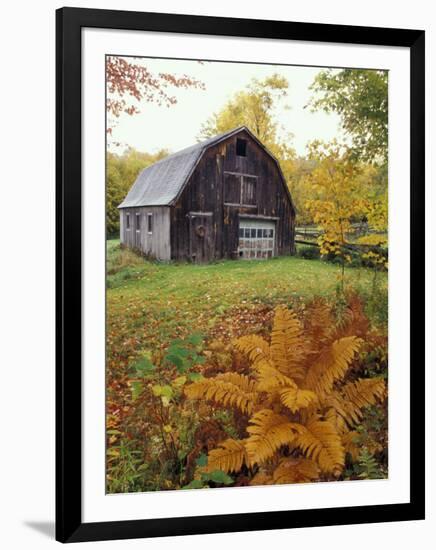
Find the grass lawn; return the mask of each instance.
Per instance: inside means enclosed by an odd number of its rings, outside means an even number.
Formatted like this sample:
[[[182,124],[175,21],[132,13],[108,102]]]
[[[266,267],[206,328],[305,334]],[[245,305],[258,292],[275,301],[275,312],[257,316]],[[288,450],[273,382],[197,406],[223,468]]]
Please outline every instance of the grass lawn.
[[[204,265],[148,262],[127,250],[120,250],[118,240],[109,240],[107,251],[108,276],[107,287],[108,335],[108,360],[127,362],[146,350],[153,350],[161,346],[165,347],[172,339],[185,336],[195,332],[202,332],[205,336],[227,340],[242,333],[259,332],[268,320],[274,306],[280,303],[298,307],[315,296],[321,295],[333,301],[339,282],[340,266],[320,260],[308,260],[296,257],[282,257],[266,261],[226,260]],[[373,271],[363,268],[348,268],[346,272],[346,282],[362,295],[368,297],[372,291]],[[387,273],[379,273],[378,277],[380,290],[387,297]]]
[[[320,295],[337,305],[340,266],[316,259],[304,259],[300,257],[284,257],[263,261],[227,260],[205,265],[148,262],[131,251],[119,249],[119,241],[110,240],[107,246],[107,356],[106,399],[108,446],[107,479],[109,492],[125,492],[179,488],[192,480],[191,464],[198,456],[202,430],[214,429],[233,437],[239,426],[231,413],[198,405],[182,398],[187,377],[180,374],[163,359],[170,344],[175,340],[202,333],[201,351],[204,362],[194,363],[195,374],[209,377],[233,365],[228,343],[235,337],[257,333],[269,337],[275,305],[284,304],[301,314],[307,302]],[[377,322],[386,335],[387,295],[387,273],[379,273],[377,286],[373,286],[374,272],[364,268],[347,268],[346,284],[363,297],[371,320]],[[364,433],[375,432],[385,434],[385,412],[381,408],[372,424],[365,425]],[[145,359],[160,367],[149,374],[138,374],[137,366]],[[165,403],[155,389],[171,391]],[[366,365],[371,368],[379,359],[377,353]]]

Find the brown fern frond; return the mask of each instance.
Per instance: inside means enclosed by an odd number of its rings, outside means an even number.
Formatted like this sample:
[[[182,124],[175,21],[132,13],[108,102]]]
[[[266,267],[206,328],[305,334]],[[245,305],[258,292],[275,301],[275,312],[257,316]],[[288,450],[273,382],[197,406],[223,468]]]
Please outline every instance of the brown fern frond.
[[[249,393],[255,393],[257,384],[256,380],[244,374],[239,373],[235,372],[227,372],[219,375],[219,380],[226,381],[235,385],[239,387],[243,391]]]
[[[303,332],[303,328],[297,317],[284,306],[280,306],[275,309],[274,321],[271,335],[270,354],[275,366],[283,373],[295,380],[303,379],[304,375],[304,370],[302,362],[305,357],[307,352],[306,343]]]
[[[293,444],[302,450],[306,457],[316,461],[319,465],[322,472],[336,474],[343,469],[345,461],[345,455],[340,436],[330,422],[315,419],[310,421],[304,426],[300,424],[294,424],[294,428],[297,434]]]
[[[333,394],[326,399],[322,403],[322,407],[324,411],[323,415],[324,419],[330,422],[335,428],[337,432],[341,435],[346,434],[349,430],[349,426],[346,421],[345,418],[347,415],[343,406],[342,400]]]
[[[378,401],[384,400],[386,393],[386,385],[384,380],[380,378],[369,378],[367,379],[360,379],[354,382],[350,382],[346,384],[337,392],[333,396],[337,398],[335,405],[338,413],[343,417],[347,424],[351,426],[358,423],[364,415],[362,409],[375,404]]]
[[[313,392],[309,390],[303,390],[296,387],[286,387],[279,391],[280,399],[283,404],[293,413],[295,413],[301,409],[306,408],[318,401],[317,395]]]
[[[203,399],[210,400],[218,404],[225,406],[235,407],[244,413],[251,414],[257,399],[257,394],[254,389],[256,382],[243,375],[236,373],[224,373],[210,379],[204,379],[186,386],[184,391],[187,396],[192,399]]]
[[[304,384],[304,387],[315,392],[321,397],[331,392],[335,381],[342,380],[344,377],[355,354],[358,350],[362,342],[362,340],[353,336],[345,337],[335,341],[323,351],[308,369]]]
[[[272,476],[263,471],[259,471],[250,481],[249,484],[250,486],[263,485],[272,485],[274,482]]]
[[[184,389],[190,398],[209,400],[223,407],[234,407],[238,432],[243,438],[248,432],[248,438],[242,440],[228,439],[209,447],[208,471],[219,470],[240,473],[238,484],[251,484],[296,483],[318,479],[321,474],[338,476],[345,466],[345,453],[356,459],[361,449],[352,428],[362,420],[365,408],[386,397],[386,384],[381,378],[362,379],[344,384],[345,378],[353,380],[359,363],[354,360],[364,341],[359,336],[365,337],[365,346],[369,346],[366,320],[360,300],[350,300],[348,308],[341,312],[342,324],[336,323],[331,308],[321,299],[309,306],[304,332],[301,324],[285,306],[276,308],[270,344],[258,335],[243,337],[235,341],[235,348],[250,360],[250,372],[249,376],[235,372],[228,372],[191,384]],[[365,448],[370,444],[375,453],[381,448],[380,442],[371,439],[371,434],[365,434]],[[246,470],[241,471],[244,465],[260,469],[251,481]]]
[[[341,387],[341,392],[345,400],[352,403],[357,407],[362,408],[372,405],[378,400],[383,400],[386,395],[386,386],[385,382],[382,378],[376,377],[374,378],[360,379],[354,382],[350,382]]]
[[[236,349],[250,359],[251,362],[254,368],[258,360],[264,359],[269,359],[270,355],[270,348],[269,343],[260,336],[255,334],[253,335],[243,336],[239,338],[234,341],[234,345]]]
[[[247,430],[250,435],[246,442],[246,447],[251,463],[256,463],[260,464],[270,459],[281,446],[291,444],[295,438],[295,434],[292,428],[292,424],[286,416],[277,414],[268,409],[262,409],[253,415]]]
[[[310,340],[312,349],[314,350],[318,348],[332,337],[335,331],[335,320],[332,312],[332,308],[328,305],[326,301],[320,298],[316,298],[307,306],[307,314],[305,326],[306,330],[305,331],[306,337]]]
[[[319,477],[320,470],[317,464],[312,460],[304,458],[285,458],[287,459],[282,459],[277,467],[274,471],[272,476],[274,484],[282,484],[303,483],[312,481],[318,479]]]
[[[347,306],[343,322],[336,330],[335,339],[347,336],[365,337],[368,333],[370,323],[364,311],[364,305],[362,300],[356,293],[352,293],[347,296]]]
[[[225,472],[239,472],[244,464],[250,465],[244,441],[232,439],[230,438],[220,443],[218,448],[211,450],[208,455],[208,461],[207,466],[203,467],[201,471],[210,472],[217,470],[221,470]]]
[[[297,390],[297,386],[293,380],[287,376],[283,374],[269,362],[265,361],[259,361],[256,368],[256,376],[258,381],[257,386],[257,390],[270,392],[282,387],[293,387]]]
[[[285,333],[287,325],[290,320],[290,312],[283,306],[276,307],[271,335],[270,354],[276,368],[283,373],[287,373],[287,360],[286,337]]]
[[[342,436],[342,442],[344,449],[345,453],[349,453],[353,461],[357,461],[361,452],[361,448],[358,443],[359,433],[356,431],[349,431]]]

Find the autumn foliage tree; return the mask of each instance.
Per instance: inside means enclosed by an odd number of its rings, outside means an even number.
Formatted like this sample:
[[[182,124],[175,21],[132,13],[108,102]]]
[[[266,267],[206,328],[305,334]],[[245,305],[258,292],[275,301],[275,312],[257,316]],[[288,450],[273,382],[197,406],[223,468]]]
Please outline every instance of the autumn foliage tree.
[[[366,203],[362,195],[363,183],[362,179],[363,169],[360,165],[350,158],[348,151],[336,143],[326,145],[315,141],[310,148],[310,157],[317,159],[317,165],[305,178],[306,187],[311,190],[312,198],[306,201],[306,207],[313,217],[314,221],[322,231],[318,239],[320,250],[322,255],[334,254],[342,259],[343,268],[346,260],[351,260],[350,252],[347,247],[352,230],[352,222],[363,217],[365,212]]]
[[[143,59],[114,56],[106,56],[106,76],[107,96],[106,100],[107,120],[107,133],[112,136],[118,119],[123,115],[131,116],[140,113],[141,105],[145,103],[154,103],[160,106],[169,107],[177,103],[177,98],[174,93],[174,89],[205,89],[205,85],[199,80],[185,74],[177,75],[163,71],[156,73],[152,72]],[[106,223],[108,235],[116,235],[119,230],[119,215],[117,207],[123,199],[134,182],[140,170],[165,157],[170,152],[161,150],[155,154],[142,153],[135,151],[130,147],[120,155],[108,152],[107,161],[107,185],[106,200],[107,210]],[[109,145],[122,145],[116,140],[111,138]]]
[[[252,79],[246,88],[236,93],[223,107],[220,111],[212,114],[202,126],[199,135],[200,140],[228,131],[239,126],[246,126],[272,153],[279,161],[287,179],[293,168],[293,161],[295,157],[295,153],[290,144],[292,137],[289,133],[284,138],[279,135],[280,127],[275,115],[277,106],[284,101],[287,96],[289,85],[288,81],[278,74],[274,74],[262,80]]]
[[[342,269],[342,287],[345,266],[352,258],[351,253],[359,253],[368,260],[384,265],[386,261],[385,256],[374,250],[387,244],[386,232],[387,228],[387,192],[380,188],[377,182],[379,168],[358,162],[350,149],[333,142],[329,144],[315,142],[310,145],[309,158],[316,160],[316,167],[304,177],[304,185],[312,197],[306,201],[306,208],[321,231],[318,239],[321,255],[334,255],[341,259]],[[365,221],[368,233],[360,237],[356,231],[355,224]]]

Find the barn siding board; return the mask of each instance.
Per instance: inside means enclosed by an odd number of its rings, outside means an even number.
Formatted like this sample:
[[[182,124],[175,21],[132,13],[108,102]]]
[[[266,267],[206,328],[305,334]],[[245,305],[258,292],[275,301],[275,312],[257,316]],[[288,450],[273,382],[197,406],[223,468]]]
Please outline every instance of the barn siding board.
[[[141,207],[124,208],[121,210],[120,239],[122,244],[130,248],[138,249],[143,253],[162,260],[171,260],[170,239],[170,207],[145,206]],[[153,217],[153,230],[151,236],[148,232],[148,216],[149,212]],[[136,229],[136,214],[140,214],[140,230],[138,235]],[[130,215],[130,228],[127,228],[126,219],[127,215]]]

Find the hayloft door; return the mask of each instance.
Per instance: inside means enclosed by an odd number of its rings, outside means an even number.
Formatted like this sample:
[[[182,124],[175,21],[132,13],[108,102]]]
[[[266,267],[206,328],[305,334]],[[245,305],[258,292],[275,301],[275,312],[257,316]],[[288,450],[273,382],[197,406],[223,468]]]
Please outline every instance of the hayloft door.
[[[193,212],[189,214],[189,227],[190,241],[189,243],[190,257],[192,261],[197,263],[206,262],[213,260],[215,255],[215,243],[213,223],[213,217],[212,213],[195,213]]]

